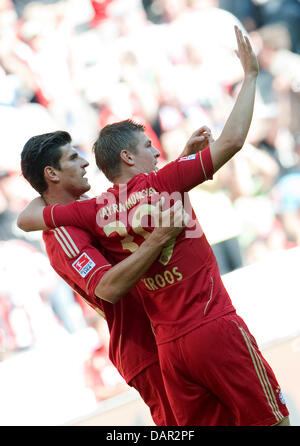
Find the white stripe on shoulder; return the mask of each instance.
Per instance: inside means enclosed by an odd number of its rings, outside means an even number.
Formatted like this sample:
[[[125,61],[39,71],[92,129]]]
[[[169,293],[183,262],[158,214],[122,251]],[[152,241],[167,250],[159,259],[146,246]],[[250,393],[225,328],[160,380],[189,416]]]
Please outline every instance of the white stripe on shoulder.
[[[71,236],[65,227],[61,226],[60,228],[64,233],[65,235],[68,239],[70,243],[74,249],[74,252],[75,250],[76,254],[79,254],[80,252],[80,250],[79,250]]]
[[[72,257],[76,257],[77,255],[77,254],[64,235],[63,232],[59,226],[57,229],[56,227],[56,231],[59,235],[61,239],[69,251]]]
[[[61,247],[65,253],[69,258],[72,258],[72,256],[67,248],[61,239],[59,234],[56,229],[53,229],[52,232],[53,232],[56,239],[59,243]]]

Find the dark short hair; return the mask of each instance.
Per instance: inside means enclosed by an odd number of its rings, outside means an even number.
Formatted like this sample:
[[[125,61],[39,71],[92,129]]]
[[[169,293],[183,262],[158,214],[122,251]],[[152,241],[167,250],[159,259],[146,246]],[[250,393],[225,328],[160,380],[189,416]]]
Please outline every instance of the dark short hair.
[[[117,122],[106,126],[101,130],[97,139],[93,146],[93,150],[95,155],[95,160],[98,168],[102,171],[109,180],[112,181],[120,174],[120,167],[121,165],[120,154],[122,150],[127,150],[136,153],[137,137],[137,132],[144,132],[145,128],[143,125],[136,123],[131,120],[124,120],[126,121]]]
[[[24,146],[21,155],[21,169],[23,175],[35,190],[41,194],[47,190],[47,184],[44,177],[44,168],[47,166],[51,166],[57,169],[60,169],[60,159],[62,155],[61,147],[71,142],[71,137],[69,133],[64,131],[55,131],[55,132],[43,134],[31,137]]]

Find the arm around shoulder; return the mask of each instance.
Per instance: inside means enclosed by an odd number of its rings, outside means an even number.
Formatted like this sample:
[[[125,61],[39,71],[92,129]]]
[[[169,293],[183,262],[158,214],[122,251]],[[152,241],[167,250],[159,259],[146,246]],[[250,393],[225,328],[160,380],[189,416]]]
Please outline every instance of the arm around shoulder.
[[[17,221],[17,226],[22,230],[26,232],[41,230],[47,230],[48,228],[44,222],[43,211],[46,205],[42,197],[37,197],[29,203],[19,215]]]

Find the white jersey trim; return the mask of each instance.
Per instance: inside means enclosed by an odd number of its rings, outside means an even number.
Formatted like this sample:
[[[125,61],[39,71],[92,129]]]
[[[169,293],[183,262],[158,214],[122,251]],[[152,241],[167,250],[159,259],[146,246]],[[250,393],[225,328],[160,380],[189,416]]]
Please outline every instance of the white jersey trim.
[[[204,166],[202,158],[201,150],[199,153],[199,155],[201,164],[204,175],[206,180],[208,179]]]
[[[100,270],[101,269],[108,266],[113,266],[110,264],[105,264],[107,265],[103,265],[97,268],[90,276],[87,282],[86,288],[87,294],[89,294],[88,292],[88,288],[91,280],[94,274]]]

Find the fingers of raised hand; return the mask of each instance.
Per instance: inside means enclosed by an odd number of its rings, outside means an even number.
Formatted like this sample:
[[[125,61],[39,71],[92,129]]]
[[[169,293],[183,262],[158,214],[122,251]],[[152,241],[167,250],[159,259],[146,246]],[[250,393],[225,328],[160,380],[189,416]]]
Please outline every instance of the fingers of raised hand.
[[[246,43],[247,48],[250,54],[251,51],[252,53],[252,47],[249,39],[246,35],[244,38]]]
[[[235,30],[238,46],[238,51],[235,51],[239,58],[241,54],[241,52],[246,53],[251,53],[252,51],[252,47],[249,38],[245,35],[243,35],[242,31],[236,26],[235,25]]]
[[[246,47],[247,48],[245,40],[245,38],[242,33],[240,29],[237,27],[235,27],[235,30],[238,47],[238,55],[240,55],[241,51],[245,51]]]

